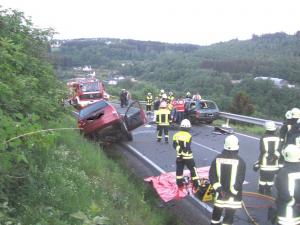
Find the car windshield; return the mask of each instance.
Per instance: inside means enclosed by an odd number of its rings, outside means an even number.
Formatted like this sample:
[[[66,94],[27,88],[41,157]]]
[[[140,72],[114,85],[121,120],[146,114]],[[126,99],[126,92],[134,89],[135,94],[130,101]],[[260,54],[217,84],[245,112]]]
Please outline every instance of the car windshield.
[[[102,97],[100,93],[92,93],[90,94],[84,94],[79,97],[81,99],[79,100],[88,99],[98,99]]]
[[[216,109],[216,105],[212,102],[208,101],[203,102],[205,101],[197,101],[196,104],[196,108],[199,109]]]
[[[85,118],[89,116],[90,114],[94,112],[102,109],[106,107],[107,105],[108,107],[108,103],[105,101],[100,101],[98,102],[97,102],[88,106],[87,107],[82,109],[79,114],[79,119]]]
[[[83,83],[81,86],[81,88],[83,92],[93,92],[100,91],[100,87],[99,82],[90,82],[88,83]]]

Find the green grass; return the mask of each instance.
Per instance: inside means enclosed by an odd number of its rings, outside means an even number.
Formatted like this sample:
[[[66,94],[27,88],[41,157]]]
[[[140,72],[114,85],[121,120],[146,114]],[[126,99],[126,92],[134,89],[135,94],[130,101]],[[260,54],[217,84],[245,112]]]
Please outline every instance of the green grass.
[[[239,132],[251,135],[259,136],[263,135],[265,131],[264,127],[256,125],[254,125],[243,123],[239,123],[234,121],[230,121],[229,124],[229,125],[235,132]],[[214,126],[220,126],[220,127],[224,124],[226,124],[226,120],[220,119],[216,120],[213,123]]]
[[[27,195],[21,198],[21,205],[18,209],[18,217],[22,224],[53,224],[57,225],[84,224],[99,224],[120,225],[124,224],[135,225],[149,225],[168,224],[177,225],[181,224],[177,218],[169,213],[167,209],[159,209],[155,207],[157,199],[152,190],[141,180],[135,177],[120,164],[120,159],[115,160],[107,156],[97,143],[91,142],[85,139],[76,131],[55,132],[55,141],[50,151],[44,161],[44,165],[43,169],[37,169],[32,175],[34,182],[26,185]],[[75,121],[69,118],[59,123],[60,127],[74,127]],[[55,124],[49,124],[50,127],[59,126],[56,122]]]

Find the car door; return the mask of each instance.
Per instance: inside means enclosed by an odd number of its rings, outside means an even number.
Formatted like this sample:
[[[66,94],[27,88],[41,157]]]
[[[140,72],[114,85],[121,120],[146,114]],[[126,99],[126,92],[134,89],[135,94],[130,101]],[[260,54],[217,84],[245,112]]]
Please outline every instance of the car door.
[[[125,113],[124,120],[127,127],[129,131],[133,130],[138,127],[146,123],[147,121],[144,111],[142,107],[138,101],[133,101],[128,107]]]

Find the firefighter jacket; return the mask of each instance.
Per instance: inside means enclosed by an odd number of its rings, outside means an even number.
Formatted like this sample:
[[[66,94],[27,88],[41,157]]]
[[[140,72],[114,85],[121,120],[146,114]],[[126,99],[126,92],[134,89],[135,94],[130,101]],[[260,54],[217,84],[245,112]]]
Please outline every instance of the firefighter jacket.
[[[190,133],[186,131],[180,131],[173,135],[173,146],[176,150],[176,154],[178,159],[193,159],[193,154],[191,150],[191,147],[192,137]]]
[[[267,132],[261,137],[260,142],[260,149],[259,162],[260,170],[265,171],[277,171],[279,168],[279,163],[278,163],[280,155],[279,151],[280,143],[280,138],[272,132]]]
[[[170,95],[172,96],[169,95],[167,99],[167,102],[170,103],[174,100],[174,96]]]
[[[286,145],[290,144],[294,144],[298,146],[299,148],[300,146],[300,123],[296,123],[298,124],[294,124],[290,130],[289,132],[288,130],[286,141]]]
[[[185,110],[185,104],[183,100],[178,100],[176,106],[177,112],[184,112]]]
[[[162,108],[158,110],[156,114],[156,123],[160,126],[169,126],[171,121],[171,117],[170,112],[169,110],[165,108]]]
[[[300,185],[300,162],[293,163],[289,162],[285,162],[285,166],[280,170],[277,176],[275,181],[275,185],[277,189],[277,196],[276,200],[277,206],[277,214],[278,224],[282,224],[295,225],[300,224],[300,213],[297,204],[300,204],[300,191],[299,193]]]
[[[211,166],[209,172],[209,179],[211,184],[213,188],[216,192],[214,199],[214,205],[221,208],[232,208],[234,209],[241,208],[242,192],[242,187],[245,177],[246,165],[243,159],[239,157],[237,151],[231,151],[225,150],[220,154],[212,161]]]
[[[149,96],[148,94],[146,97],[146,105],[152,105],[153,101],[153,96],[151,95]]]
[[[160,105],[160,100],[158,99],[154,101],[154,107],[153,105],[154,110],[158,110]]]
[[[281,140],[282,143],[285,144],[287,136],[287,133],[291,130],[293,123],[291,119],[289,119],[285,121],[281,127],[279,132]]]

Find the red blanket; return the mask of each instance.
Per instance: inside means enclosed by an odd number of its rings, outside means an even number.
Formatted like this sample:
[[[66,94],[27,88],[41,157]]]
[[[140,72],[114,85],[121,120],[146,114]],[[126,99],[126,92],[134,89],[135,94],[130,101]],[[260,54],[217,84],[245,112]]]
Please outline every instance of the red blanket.
[[[168,172],[155,177],[153,176],[144,179],[144,180],[153,184],[153,186],[160,197],[164,202],[167,202],[174,199],[181,199],[188,195],[188,194],[193,193],[191,183],[182,188],[178,188],[176,184],[176,173],[174,172]],[[206,167],[197,168],[197,171],[199,178],[208,178],[208,172],[210,167],[208,166]],[[190,174],[189,170],[184,170],[184,176],[190,176]]]

